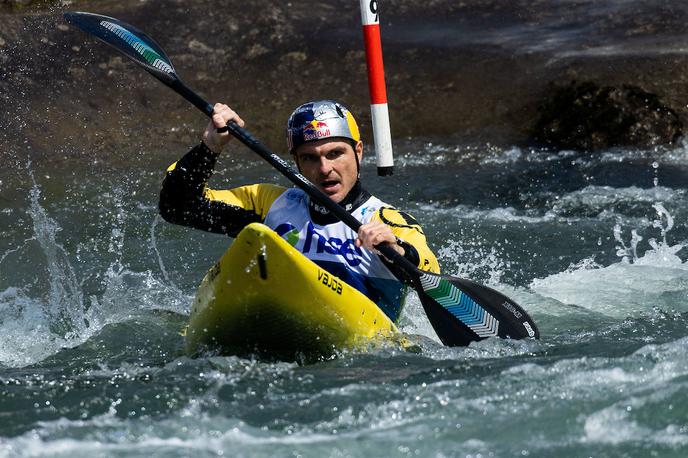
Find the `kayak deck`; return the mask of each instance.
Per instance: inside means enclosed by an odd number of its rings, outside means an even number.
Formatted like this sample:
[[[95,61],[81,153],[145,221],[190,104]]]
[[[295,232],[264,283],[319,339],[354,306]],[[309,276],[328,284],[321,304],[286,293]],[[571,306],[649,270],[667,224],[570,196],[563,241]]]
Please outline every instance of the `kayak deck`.
[[[309,260],[269,228],[254,222],[243,230],[213,268],[207,274],[199,287],[192,309],[187,335],[187,352],[196,353],[204,350],[217,351],[223,354],[253,354],[278,359],[299,359],[332,355],[338,350],[363,348],[401,335],[392,321],[366,296]]]

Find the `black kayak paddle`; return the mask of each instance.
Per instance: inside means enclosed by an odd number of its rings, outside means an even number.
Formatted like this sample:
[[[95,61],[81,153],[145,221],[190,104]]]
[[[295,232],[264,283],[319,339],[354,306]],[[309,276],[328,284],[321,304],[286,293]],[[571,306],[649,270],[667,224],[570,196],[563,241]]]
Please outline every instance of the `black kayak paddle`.
[[[441,341],[448,346],[461,346],[490,337],[518,339],[527,338],[539,338],[539,332],[535,323],[523,308],[498,291],[468,280],[422,271],[388,245],[380,245],[375,248],[404,272],[417,292],[429,320]],[[211,118],[213,111],[213,106],[184,84],[177,75],[169,58],[158,44],[145,33],[130,25],[114,18],[86,12],[69,12],[64,15],[66,21],[112,46],[130,58]],[[285,161],[262,144],[243,128],[232,122],[226,126],[231,134],[269,163],[315,201],[326,208],[357,233],[361,223],[294,169]]]

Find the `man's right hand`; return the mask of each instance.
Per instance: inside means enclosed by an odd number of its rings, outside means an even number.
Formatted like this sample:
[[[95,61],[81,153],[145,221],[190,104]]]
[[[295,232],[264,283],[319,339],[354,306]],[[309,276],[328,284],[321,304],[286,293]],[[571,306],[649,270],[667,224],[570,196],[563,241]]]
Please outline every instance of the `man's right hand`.
[[[233,121],[237,123],[240,127],[244,127],[244,121],[228,106],[224,104],[215,103],[212,117],[208,124],[204,133],[202,139],[206,146],[215,153],[220,153],[224,147],[229,142],[231,135],[226,131],[218,134],[217,130],[226,126],[229,122]]]

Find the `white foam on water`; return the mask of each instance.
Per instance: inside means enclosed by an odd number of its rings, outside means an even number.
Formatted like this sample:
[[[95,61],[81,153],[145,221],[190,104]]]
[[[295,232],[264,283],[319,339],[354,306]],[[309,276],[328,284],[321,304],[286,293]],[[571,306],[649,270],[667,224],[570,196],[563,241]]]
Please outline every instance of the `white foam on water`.
[[[631,419],[628,410],[628,402],[624,402],[624,405],[616,405],[606,408],[587,417],[585,421],[584,429],[585,435],[582,442],[607,444],[616,446],[628,443],[635,444],[650,443],[674,446],[683,446],[688,445],[688,434],[682,432],[683,428],[679,425],[670,425],[660,430],[655,430],[648,426],[644,426]]]
[[[51,324],[50,317],[44,313],[43,303],[27,296],[18,288],[12,287],[0,292],[0,326],[3,336],[0,340],[0,365],[23,367],[47,356],[52,352],[48,348],[61,348],[69,345],[69,339],[51,332]]]
[[[679,449],[688,445],[688,431],[685,424],[684,398],[687,389],[688,363],[684,355],[688,349],[688,338],[684,337],[669,343],[646,345],[626,355],[611,357],[598,357],[580,356],[557,360],[553,363],[525,363],[507,368],[490,382],[495,384],[495,392],[505,393],[505,400],[500,407],[503,412],[511,412],[523,402],[529,415],[523,418],[523,427],[540,428],[544,420],[550,423],[549,438],[560,429],[559,445],[594,444],[608,450],[607,446],[650,446],[657,445],[673,449]],[[546,450],[554,445],[547,440],[533,442],[534,447]]]
[[[17,247],[10,249],[0,257],[0,263],[6,263],[31,244],[37,245],[45,257],[45,264],[36,266],[37,276],[43,268],[47,273],[48,291],[41,295],[29,294],[23,286],[11,286],[0,292],[0,328],[4,336],[0,343],[0,365],[10,367],[21,367],[38,362],[65,348],[72,348],[84,342],[96,334],[106,325],[127,320],[140,311],[160,308],[183,312],[190,301],[179,289],[157,278],[152,271],[134,272],[126,268],[121,262],[124,240],[123,226],[126,213],[121,204],[115,204],[114,221],[107,250],[115,259],[101,274],[105,288],[101,295],[85,297],[68,252],[58,240],[60,226],[40,204],[41,191],[29,167],[29,175],[33,183],[27,212],[31,219],[33,227],[33,236]]]
[[[684,383],[684,378],[688,373],[688,361],[683,357],[688,349],[688,336],[666,343],[645,345],[627,355],[615,357],[589,357],[585,356],[559,360],[549,365],[542,365],[531,363],[522,364],[505,369],[501,374],[519,379],[525,377],[546,384],[552,396],[563,390],[571,389],[580,391],[581,395],[608,389],[615,390],[619,393],[633,395],[652,392],[656,389],[668,386],[668,382],[677,381]],[[617,390],[624,384],[629,390]],[[534,385],[531,389],[541,389]],[[682,386],[678,384],[674,387]]]
[[[676,399],[688,387],[687,383],[668,385],[665,372],[658,363],[646,376],[637,376],[641,389],[630,390],[632,394],[586,416],[584,422],[582,442],[614,445],[631,444],[652,444],[668,446],[674,448],[688,446],[688,433],[683,422],[673,423],[677,419],[673,413],[672,399]],[[667,409],[667,421],[647,421],[647,416]],[[678,376],[685,377],[687,365],[683,364],[682,370],[678,371],[674,368],[670,371],[671,375],[667,380],[672,380]],[[681,357],[685,354],[686,346],[684,341]],[[652,377],[660,374],[660,379]]]
[[[688,141],[684,137],[680,144],[668,146],[664,145],[660,145],[650,148],[642,149],[638,149],[618,147],[585,155],[586,160],[583,165],[590,168],[595,168],[598,164],[619,163],[627,163],[631,162],[651,165],[655,169],[663,165],[682,166],[688,166]]]
[[[403,453],[438,456],[437,452],[451,450],[465,454],[503,450],[497,456],[513,456],[513,450],[550,451],[559,447],[579,443],[606,447],[646,445],[659,445],[677,449],[688,445],[688,434],[681,422],[680,412],[671,413],[671,401],[686,388],[688,337],[666,344],[645,346],[629,355],[616,358],[587,357],[559,360],[552,364],[527,362],[473,379],[460,376],[402,386],[395,384],[353,383],[321,390],[316,393],[284,391],[278,383],[269,397],[277,396],[280,402],[307,400],[312,403],[323,397],[323,406],[340,406],[335,415],[314,422],[285,419],[270,426],[255,426],[225,414],[209,413],[208,407],[219,390],[228,383],[244,385],[261,370],[270,370],[271,366],[233,358],[224,362],[230,373],[211,371],[205,374],[218,384],[165,418],[123,417],[116,402],[106,413],[86,420],[59,419],[38,422],[33,430],[5,441],[0,447],[8,456],[90,456],[101,454],[223,454],[229,456],[283,456],[306,451],[308,456],[327,456],[340,449],[357,456],[367,456],[391,444]],[[524,436],[511,428],[515,416],[521,419],[519,426],[535,432],[550,420],[556,428],[566,428],[563,436],[551,441],[545,436]],[[503,432],[497,438],[476,418],[488,418],[493,428]],[[238,365],[246,378],[239,380],[231,369]],[[657,413],[663,409],[670,409],[661,416],[668,418],[657,423]],[[348,400],[374,399],[361,405]],[[292,366],[283,366],[284,375],[289,376]]]
[[[511,207],[501,207],[489,209],[481,209],[466,205],[459,205],[448,208],[433,203],[431,204],[421,204],[418,209],[433,215],[445,215],[464,220],[475,220],[505,222],[519,222],[533,224],[537,224],[556,220],[558,216],[554,213],[548,212],[543,215],[531,215]],[[567,220],[574,220],[567,217]]]
[[[657,165],[688,166],[688,140],[684,139],[680,145],[670,147],[660,146],[643,150],[615,148],[593,154],[568,150],[555,151],[544,148],[501,147],[488,143],[481,145],[470,145],[451,143],[429,142],[400,142],[395,145],[395,164],[400,167],[426,166],[454,164],[496,165],[535,164],[545,164],[571,160],[573,165],[585,168],[596,168],[599,164],[612,163],[619,163],[632,161],[652,162]],[[363,164],[374,165],[374,156],[365,156]]]
[[[4,337],[0,346],[0,364],[11,366],[22,366],[41,359],[52,353],[50,349],[65,347],[80,340],[80,336],[89,334],[89,324],[87,320],[82,292],[66,251],[56,240],[60,227],[39,204],[40,190],[30,170],[29,175],[33,182],[28,213],[33,223],[34,236],[24,242],[23,246],[33,241],[39,245],[46,258],[47,275],[49,280],[49,290],[44,298],[37,299],[27,296],[21,288],[10,287],[0,294],[0,306],[3,312],[0,324]],[[1,259],[5,261],[10,253],[18,251],[22,247],[8,251]]]
[[[582,189],[568,193],[556,199],[551,211],[557,215],[567,212],[583,211],[607,216],[612,213],[614,208],[620,204],[632,204],[636,206],[641,203],[650,205],[659,202],[671,202],[685,197],[686,193],[684,190],[679,190],[658,186],[647,188],[641,188],[634,186],[623,188],[616,188],[608,186],[588,186]]]
[[[415,292],[410,292],[407,296],[406,303],[399,321],[398,326],[401,331],[406,334],[415,334],[427,337],[440,344],[440,340],[429,321],[418,296]]]
[[[621,218],[638,226],[645,227],[652,225],[652,221],[648,218],[624,215],[631,209],[639,209],[652,206],[658,202],[680,205],[685,199],[687,194],[685,190],[678,190],[659,186],[648,188],[629,187],[625,188],[615,188],[607,186],[588,186],[584,188],[561,195],[548,196],[552,203],[549,208],[537,210],[523,210],[512,207],[480,208],[461,204],[453,207],[448,207],[433,203],[425,203],[418,206],[420,210],[433,215],[443,215],[464,220],[473,220],[536,225],[553,222],[560,223],[574,223],[585,219],[604,220],[617,220]]]
[[[615,317],[624,317],[634,313],[651,310],[656,307],[669,310],[688,311],[688,302],[675,300],[677,296],[688,296],[688,262],[684,262],[678,255],[688,244],[688,240],[671,245],[667,240],[667,234],[674,226],[673,218],[661,203],[653,205],[657,215],[648,231],[659,229],[660,239],[641,235],[635,228],[631,232],[630,242],[626,244],[621,226],[617,224],[614,229],[614,236],[617,242],[617,255],[621,258],[620,262],[605,267],[596,263],[592,257],[586,258],[571,266],[565,271],[532,281],[529,288],[543,296],[549,297],[566,304],[573,304]],[[649,248],[642,254],[638,254],[646,237]]]
[[[674,148],[668,151],[661,155],[661,163],[664,164],[671,165],[688,166],[688,139],[684,137],[683,138],[680,145],[678,148]]]
[[[0,447],[0,455],[4,451],[10,456],[28,457],[39,456],[63,456],[76,457],[106,454],[134,454],[139,457],[149,453],[159,454],[166,450],[174,455],[193,453],[211,453],[220,456],[256,456],[252,451],[260,452],[260,456],[270,456],[268,452],[277,447],[284,449],[291,446],[324,444],[338,440],[338,436],[311,432],[277,431],[254,427],[235,419],[224,416],[212,416],[197,410],[191,415],[186,412],[153,423],[147,418],[123,419],[110,412],[86,421],[61,418],[57,420],[40,422],[35,429],[8,441]],[[79,440],[62,438],[79,435]],[[261,451],[252,448],[261,446]]]
[[[622,318],[636,312],[649,311],[656,307],[669,307],[677,310],[688,311],[674,300],[661,297],[670,293],[683,294],[688,288],[688,270],[683,263],[681,268],[661,267],[657,265],[634,265],[621,262],[607,267],[589,268],[573,266],[570,270],[532,281],[529,288],[543,296],[549,297],[566,304],[575,305],[611,316]]]
[[[381,402],[370,402],[355,408],[343,406],[332,419],[313,423],[285,422],[279,425],[257,427],[227,415],[207,413],[207,404],[200,398],[194,399],[173,414],[154,421],[147,417],[124,418],[116,413],[119,405],[115,402],[108,412],[86,420],[76,420],[64,418],[38,422],[33,430],[5,442],[0,448],[12,456],[92,456],[96,454],[135,453],[138,457],[151,452],[158,454],[168,451],[174,454],[210,453],[231,456],[285,456],[296,450],[310,450],[309,456],[326,456],[338,447],[358,449],[360,456],[367,456],[385,443],[411,450],[434,448],[432,443],[418,443],[418,438],[431,433],[426,423],[442,425],[441,407],[449,405],[453,383],[444,382],[435,386],[412,386],[400,393],[397,386],[389,385],[390,395],[400,398]],[[333,393],[345,397],[356,397],[361,392],[379,393],[376,386],[354,384],[345,386]],[[478,439],[472,438],[467,441],[453,441],[454,447],[470,450],[481,449],[489,445]],[[459,402],[472,410],[484,409],[482,399],[466,399]],[[299,395],[287,394],[296,402]],[[201,396],[209,398],[216,393],[211,392]]]
[[[395,165],[399,167],[443,165],[452,164],[507,165],[523,162],[532,163],[547,163],[568,157],[575,153],[566,150],[557,152],[538,149],[525,149],[518,147],[503,148],[489,143],[482,145],[460,145],[428,142],[423,143],[413,143],[397,145],[395,149]],[[374,164],[374,157],[364,157],[363,165]]]

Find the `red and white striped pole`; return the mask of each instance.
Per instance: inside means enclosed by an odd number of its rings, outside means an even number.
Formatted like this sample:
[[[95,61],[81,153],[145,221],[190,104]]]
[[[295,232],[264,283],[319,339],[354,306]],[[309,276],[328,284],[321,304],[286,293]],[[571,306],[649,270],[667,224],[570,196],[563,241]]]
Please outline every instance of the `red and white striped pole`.
[[[365,47],[366,58],[370,96],[372,121],[378,176],[393,175],[393,156],[387,99],[382,53],[379,21],[378,0],[360,0],[361,14]]]

